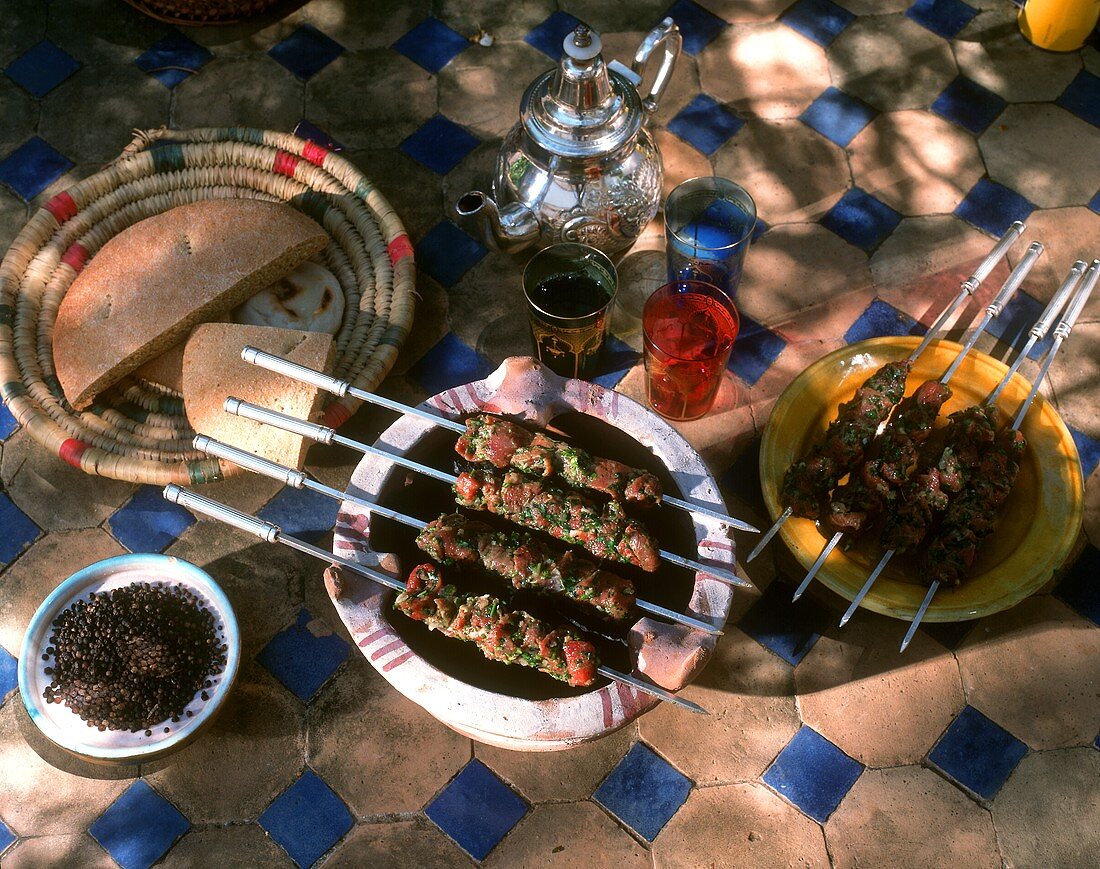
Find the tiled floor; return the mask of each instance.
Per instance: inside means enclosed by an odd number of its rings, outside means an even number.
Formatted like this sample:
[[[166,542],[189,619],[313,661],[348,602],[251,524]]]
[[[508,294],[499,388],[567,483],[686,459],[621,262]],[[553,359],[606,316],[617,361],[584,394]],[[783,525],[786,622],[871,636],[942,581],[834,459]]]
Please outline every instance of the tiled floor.
[[[977,624],[926,626],[904,657],[896,653],[901,624],[862,611],[844,631],[835,627],[841,601],[820,590],[791,607],[792,562],[773,550],[749,567],[763,593],[739,596],[716,658],[685,694],[712,710],[705,719],[662,706],[619,734],[567,753],[523,755],[479,745],[448,730],[389,687],[353,648],[322,587],[318,565],[295,553],[257,545],[165,503],[156,490],[87,477],[38,449],[0,406],[0,862],[15,866],[469,865],[582,865],[1093,866],[1100,849],[1100,426],[1098,293],[1051,373],[1051,389],[1073,431],[1088,482],[1084,553],[1037,597]],[[1025,218],[1049,250],[995,335],[1008,340],[1051,293],[1073,258],[1100,255],[1100,54],[1039,52],[1018,36],[1009,0],[751,0],[641,0],[635,3],[471,0],[285,2],[263,19],[222,28],[178,29],[146,19],[118,0],[12,0],[0,19],[0,240],[6,244],[44,199],[95,170],[130,141],[132,128],[239,124],[291,129],[344,153],[380,186],[416,240],[421,302],[414,332],[385,391],[408,401],[486,374],[506,355],[529,352],[517,287],[522,262],[491,254],[450,220],[448,207],[464,189],[487,183],[499,138],[513,122],[524,86],[556,56],[564,31],[585,19],[621,58],[667,12],[683,27],[685,53],[654,124],[665,155],[668,185],[714,167],[754,193],[766,228],[750,253],[739,298],[744,327],[719,404],[707,419],[682,426],[720,475],[727,500],[761,520],[755,445],[775,397],[805,365],[832,349],[868,336],[918,333],[1009,222]],[[15,658],[27,619],[50,588],[80,565],[127,550],[175,553],[208,568],[227,589],[243,626],[245,663],[231,704],[204,738],[174,757],[133,771],[90,767],[52,750],[30,727],[15,692]],[[625,280],[603,384],[639,395],[637,301],[662,269],[657,223],[620,265]],[[253,478],[212,485],[208,493],[323,541],[333,522],[331,505]],[[310,467],[329,485],[345,484],[355,459],[343,450],[315,448]],[[347,425],[354,435],[372,439],[390,419],[366,409]],[[469,42],[479,27],[496,37],[489,47]]]

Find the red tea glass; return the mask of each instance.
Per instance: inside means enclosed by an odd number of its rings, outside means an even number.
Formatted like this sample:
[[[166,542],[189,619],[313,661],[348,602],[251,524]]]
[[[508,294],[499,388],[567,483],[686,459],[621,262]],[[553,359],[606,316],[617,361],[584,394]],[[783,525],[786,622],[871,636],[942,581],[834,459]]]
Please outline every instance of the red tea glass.
[[[652,407],[665,418],[676,420],[693,420],[705,415],[713,403],[739,329],[738,313],[730,298],[716,286],[698,281],[682,280],[667,284],[650,295],[643,309],[643,326],[647,397]]]

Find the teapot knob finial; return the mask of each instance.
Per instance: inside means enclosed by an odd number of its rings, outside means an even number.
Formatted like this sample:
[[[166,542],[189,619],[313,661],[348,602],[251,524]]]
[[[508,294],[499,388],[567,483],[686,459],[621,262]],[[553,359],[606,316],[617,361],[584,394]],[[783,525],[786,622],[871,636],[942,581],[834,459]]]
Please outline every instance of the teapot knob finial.
[[[574,31],[574,44],[578,47],[585,48],[591,45],[591,32],[588,26],[582,23],[577,25]]]

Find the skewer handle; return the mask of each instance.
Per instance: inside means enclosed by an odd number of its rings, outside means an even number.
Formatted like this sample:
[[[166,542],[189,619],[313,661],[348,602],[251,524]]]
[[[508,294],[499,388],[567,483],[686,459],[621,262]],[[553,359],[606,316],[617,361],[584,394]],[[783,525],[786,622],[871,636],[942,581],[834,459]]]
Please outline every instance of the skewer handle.
[[[1074,263],[1067,276],[1039,318],[1028,333],[1037,339],[1042,339],[1062,310],[1066,300],[1088,267],[1085,261],[1079,260]]]
[[[351,387],[349,383],[278,356],[269,353],[247,344],[242,350],[241,357],[244,361],[283,375],[287,377],[309,383],[340,397],[345,396]]]
[[[1022,283],[1038,258],[1044,252],[1044,246],[1041,242],[1035,241],[1030,244],[1021,260],[1013,270],[1000,291],[987,307],[987,314],[992,317],[997,317]]]
[[[1096,259],[1091,265],[1069,306],[1054,332],[1055,337],[1066,338],[1069,334],[1100,277],[1100,259]]]
[[[228,506],[186,490],[174,484],[170,484],[163,489],[163,497],[170,502],[184,507],[196,513],[202,514],[244,531],[268,542],[276,542],[281,531],[278,526],[236,510]]]
[[[224,459],[245,469],[278,480],[291,487],[301,489],[306,484],[307,476],[304,472],[286,467],[256,455],[221,442],[204,435],[197,435],[193,441],[194,448],[209,455]]]
[[[324,444],[331,444],[335,433],[334,429],[300,419],[250,403],[235,397],[228,397],[224,403],[224,410],[228,413],[281,429]]]
[[[1025,224],[1020,221],[1015,221],[1004,234],[991,251],[975,270],[973,274],[963,282],[962,288],[971,295],[991,272],[1025,230]]]

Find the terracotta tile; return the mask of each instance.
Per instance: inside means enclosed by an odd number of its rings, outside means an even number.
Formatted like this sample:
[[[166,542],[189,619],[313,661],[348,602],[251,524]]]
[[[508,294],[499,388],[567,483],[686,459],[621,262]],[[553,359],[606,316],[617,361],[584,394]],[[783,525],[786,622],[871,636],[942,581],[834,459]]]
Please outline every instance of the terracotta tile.
[[[697,59],[683,52],[678,59],[669,83],[659,102],[659,107],[649,123],[651,132],[655,124],[667,124],[680,110],[694,99],[701,89]],[[666,8],[649,18],[637,17],[629,30],[603,33],[603,55],[606,61],[618,60],[629,67],[638,48],[648,32],[646,25],[655,25],[668,13]],[[649,84],[662,57],[658,51],[654,56],[642,87],[641,94],[644,98],[649,92]]]
[[[389,49],[375,49],[367,51],[342,54],[306,83],[306,115],[348,147],[395,147],[437,112],[437,85],[432,75],[409,59]],[[369,115],[363,113],[363,106],[372,106]]]
[[[443,0],[435,6],[435,14],[449,26],[465,35],[474,35],[480,26],[488,29],[497,40],[520,40],[532,29],[543,22],[557,7],[549,0],[535,0],[529,3],[517,4],[502,0],[476,0],[470,3],[463,0]],[[537,71],[532,71],[530,78],[534,77]]]
[[[985,12],[976,17],[952,43],[957,63],[961,72],[973,81],[1011,102],[1055,101],[1081,68],[1081,59],[1078,53],[1060,53],[1038,50],[1022,38],[1015,22],[1016,11],[1005,5],[1001,10]]]
[[[19,654],[27,625],[37,608],[53,589],[71,574],[96,561],[123,554],[125,549],[102,529],[89,529],[84,531],[54,533],[39,540],[0,577],[0,643],[13,655]]]
[[[512,258],[502,254],[489,254],[473,267],[449,293],[449,316],[451,329],[460,340],[495,362],[512,355],[532,355],[534,348],[531,338],[526,303],[522,288],[522,270]]]
[[[928,112],[911,110],[881,115],[865,128],[850,144],[851,163],[856,185],[905,215],[933,214],[952,211],[983,174],[984,169],[976,143],[970,134]]]
[[[397,812],[417,812],[471,758],[471,741],[451,731],[389,685],[360,655],[352,656],[341,675],[318,693],[309,710],[308,759],[311,766],[348,804],[355,815],[363,816]],[[414,732],[418,737],[412,741],[407,737]],[[431,751],[423,751],[423,745],[431,745]]]
[[[407,155],[395,149],[372,149],[366,150],[346,151],[341,154],[355,164],[392,206],[412,239],[418,240],[440,221],[444,211],[443,196],[439,176]],[[420,316],[423,306],[418,304],[416,316]]]
[[[655,865],[662,867],[743,867],[750,869],[779,866],[828,867],[830,863],[820,826],[783,800],[762,784],[747,782],[720,787],[697,788],[657,838],[653,846]]]
[[[34,0],[13,0],[0,23],[0,63],[5,67],[30,46],[35,44],[45,36],[47,21],[46,9]]]
[[[738,294],[738,307],[762,325],[777,326],[796,318],[796,314],[814,306],[826,307],[849,293],[870,288],[871,280],[866,254],[817,224],[798,224],[774,228],[756,242],[748,252],[743,279]]]
[[[114,869],[117,865],[86,831],[67,835],[44,836],[25,839],[3,854],[5,869],[33,869],[46,866],[78,866],[90,869]]]
[[[991,179],[1007,186],[1042,208],[1087,204],[1096,193],[1096,156],[1100,151],[1100,130],[1055,104],[1010,105],[978,141]],[[1052,141],[1059,144],[1051,149]]]
[[[93,0],[75,0],[53,11],[48,20],[47,36],[84,63],[108,63],[113,64],[130,62],[169,30],[169,26],[139,12],[132,7],[111,5],[105,7]]]
[[[36,120],[38,101],[21,87],[6,76],[0,80],[0,99],[5,107],[5,123],[0,131],[0,150],[5,156],[36,133]]]
[[[928,107],[958,73],[949,43],[904,15],[875,15],[858,18],[838,36],[829,48],[829,66],[834,84],[845,92],[862,100],[881,111]]]
[[[747,23],[772,21],[793,4],[794,0],[704,0],[700,5],[717,15],[732,23]]]
[[[502,141],[499,137],[488,139],[483,142],[461,161],[442,181],[443,217],[458,223],[454,210],[455,204],[462,195],[471,190],[479,190],[489,195],[493,195],[493,181],[497,159]],[[465,230],[474,237],[480,239],[480,230],[470,226],[463,226]],[[533,251],[529,250],[517,256],[522,257],[529,256]],[[439,180],[434,183],[439,186]],[[537,242],[533,247],[537,249]]]
[[[738,26],[727,29],[699,55],[700,74],[703,90],[747,116],[766,118],[795,118],[830,85],[829,68],[822,48],[784,24],[774,23]]]
[[[558,800],[582,800],[587,798],[625,755],[637,737],[637,728],[632,724],[594,742],[589,742],[567,750],[546,752],[530,752],[514,751],[478,743],[474,743],[474,754],[491,769],[520,792],[529,802],[536,803]]]
[[[1048,377],[1058,400],[1058,407],[1065,422],[1096,440],[1100,440],[1100,395],[1097,390],[1097,379],[1100,375],[1100,356],[1096,350],[1100,345],[1100,322],[1084,323],[1078,322],[1069,338],[1064,342],[1051,366]]]
[[[759,215],[770,224],[816,220],[830,208],[850,186],[849,174],[842,151],[829,141],[798,121],[768,122],[751,120],[715,154],[716,173],[734,180],[750,192],[757,204]]]
[[[844,0],[840,5],[858,16],[869,15],[874,15],[905,11],[912,3],[907,0]]]
[[[836,868],[880,865],[886,852],[891,862],[914,867],[957,866],[999,868],[1001,864],[996,833],[989,813],[931,770],[910,766],[901,768],[866,771],[825,825],[825,833]]]
[[[176,843],[165,857],[162,865],[171,869],[204,869],[211,866],[232,866],[236,869],[266,869],[270,867],[291,867],[295,865],[283,850],[269,838],[261,827],[254,823],[236,823],[230,826],[193,829]]]
[[[308,22],[349,50],[387,48],[416,26],[431,13],[430,0],[411,0],[397,4],[354,3],[347,4],[337,0],[313,0],[285,17],[284,22],[294,27]]]
[[[1096,75],[1100,75],[1100,50],[1092,46],[1086,46],[1081,52],[1084,68]]]
[[[367,866],[383,869],[402,869],[411,865],[425,869],[449,869],[449,867],[474,865],[469,856],[435,825],[419,817],[414,819],[361,824],[355,827],[322,865],[329,869],[356,869]]]
[[[547,65],[546,55],[524,42],[501,42],[488,47],[472,46],[460,54],[439,73],[439,111],[481,138],[503,136],[518,122],[520,101],[528,85]]]
[[[483,865],[490,867],[501,867],[542,865],[563,867],[609,865],[628,867],[649,867],[649,855],[640,844],[590,801],[573,803],[536,806],[493,851]]]
[[[182,128],[213,126],[251,126],[263,129],[292,130],[302,117],[302,85],[290,72],[265,54],[251,54],[234,57],[215,58],[203,67],[201,74],[188,77],[173,90],[172,125]],[[232,102],[225,100],[223,95],[230,86],[235,97]]]
[[[666,0],[631,0],[631,2],[614,2],[610,3],[605,0],[572,0],[568,5],[569,12],[603,34],[639,29],[645,25],[659,21],[669,8]]]
[[[1093,866],[1100,845],[1100,826],[1094,822],[1100,810],[1100,798],[1095,784],[1100,777],[1100,753],[1091,747],[1047,752],[1031,753],[1022,760],[999,794],[993,806],[993,816],[1006,866],[1021,869],[1034,866],[1084,867]]]
[[[663,180],[662,199],[666,199],[673,189],[679,184],[689,179],[712,174],[712,169],[709,160],[693,147],[674,135],[665,130],[656,130],[654,135],[662,157],[664,176]]]
[[[295,779],[302,765],[304,711],[300,702],[280,686],[256,662],[248,662],[242,668],[225,707],[214,722],[194,743],[164,761],[142,767],[143,776],[193,823],[225,823],[235,820],[256,818],[277,794]],[[257,763],[252,750],[261,743],[264,747],[264,762]]]
[[[919,631],[904,656],[897,651],[903,625],[897,621],[860,610],[844,630],[835,630],[836,636],[822,637],[794,672],[802,720],[857,760],[873,768],[918,763],[965,704],[958,667],[953,656],[937,642]]]
[[[759,776],[797,731],[799,724],[793,693],[794,688],[791,668],[738,629],[730,626],[719,642],[714,657],[700,675],[682,694],[707,709],[711,715],[687,715],[681,710],[665,706],[658,707],[639,720],[640,736],[698,784],[705,785],[750,779]]]
[[[1,190],[0,195],[0,246],[6,249],[24,227],[27,221],[27,207],[25,203],[6,190]]]
[[[19,431],[7,440],[0,472],[14,502],[43,529],[48,531],[90,528],[99,525],[126,501],[135,490],[135,485],[87,474],[65,463],[32,440],[26,431]]]
[[[1044,253],[1034,265],[1022,287],[1025,292],[1045,303],[1052,297],[1065,278],[1073,263],[1079,259],[1089,263],[1100,254],[1100,215],[1085,207],[1062,208],[1037,210],[1027,220],[1027,236],[1043,242],[1045,248]],[[1077,321],[1083,323],[1100,318],[1100,293],[1094,292]],[[1009,254],[1009,260],[1014,266],[1022,257],[1027,247],[1021,244],[1016,246]]]
[[[1058,748],[1091,743],[1095,739],[1100,713],[1100,696],[1095,689],[1096,661],[1100,652],[1100,631],[1052,597],[1032,597],[1014,608],[984,620],[956,651],[968,702],[1034,749]]]
[[[108,768],[100,774],[93,765],[73,760],[36,733],[18,699],[0,706],[0,769],[4,770],[5,785],[0,790],[0,817],[18,835],[51,835],[83,832],[127,787],[136,770]],[[28,737],[45,744],[49,763],[28,745]],[[92,778],[91,775],[122,776],[127,778]],[[64,765],[74,773],[61,768],[58,764]]]
[[[221,502],[247,513],[256,513],[283,487],[279,482],[268,477],[248,472],[240,472],[223,480],[196,487],[195,491],[204,496]],[[247,538],[241,537],[242,542]]]

